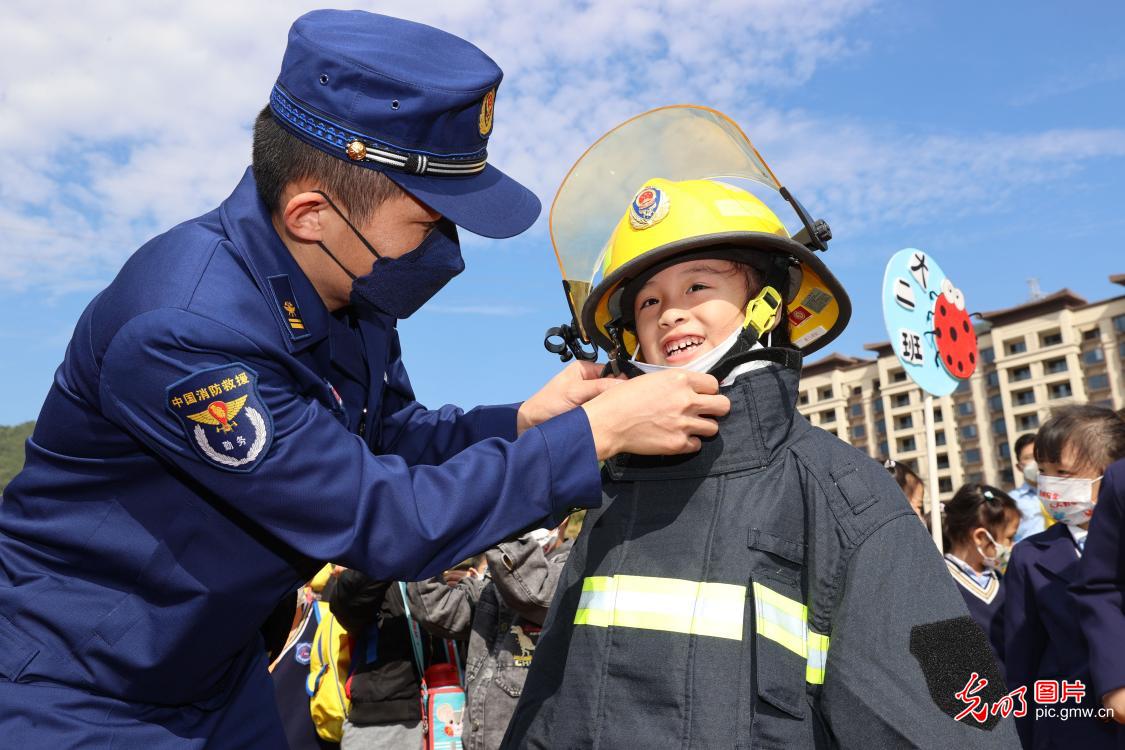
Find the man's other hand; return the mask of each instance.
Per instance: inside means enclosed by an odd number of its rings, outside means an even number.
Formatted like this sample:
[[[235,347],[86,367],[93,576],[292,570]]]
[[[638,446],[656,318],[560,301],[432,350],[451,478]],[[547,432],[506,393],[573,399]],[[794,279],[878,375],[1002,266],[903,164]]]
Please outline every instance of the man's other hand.
[[[622,384],[623,380],[599,377],[604,365],[586,361],[575,361],[566,367],[530,398],[522,404],[517,415],[517,434],[521,434],[527,429],[542,423],[558,415],[584,404],[614,386]]]

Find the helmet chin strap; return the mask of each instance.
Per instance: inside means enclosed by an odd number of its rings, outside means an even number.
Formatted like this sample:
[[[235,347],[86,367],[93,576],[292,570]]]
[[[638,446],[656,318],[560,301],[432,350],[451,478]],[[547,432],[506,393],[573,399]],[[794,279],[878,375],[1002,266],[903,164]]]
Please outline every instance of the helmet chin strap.
[[[742,332],[727,355],[708,372],[722,382],[736,367],[749,362],[759,360],[771,361],[791,369],[800,370],[802,361],[801,353],[796,349],[777,345],[776,328],[773,324],[780,310],[784,320],[782,295],[772,286],[767,285],[747,305]],[[754,348],[764,336],[768,336],[770,346]]]

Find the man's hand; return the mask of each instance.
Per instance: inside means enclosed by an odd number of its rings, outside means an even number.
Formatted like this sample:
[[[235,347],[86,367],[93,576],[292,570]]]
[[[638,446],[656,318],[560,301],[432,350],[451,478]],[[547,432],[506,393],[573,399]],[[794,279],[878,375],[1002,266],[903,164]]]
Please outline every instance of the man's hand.
[[[521,434],[527,429],[542,423],[560,414],[582,405],[615,385],[619,385],[624,381],[613,378],[599,378],[603,365],[586,361],[575,361],[565,368],[536,393],[523,403],[517,414],[517,434]]]
[[[1112,720],[1120,724],[1125,724],[1125,688],[1119,688],[1106,694],[1102,700],[1104,706],[1112,711]]]
[[[718,394],[718,382],[713,376],[689,371],[669,370],[640,376],[606,391],[583,405],[589,419],[599,460],[604,460],[620,453],[631,453],[645,455],[670,455],[697,452],[701,446],[700,438],[715,435],[719,429],[715,418],[723,416],[730,411],[729,399]]]

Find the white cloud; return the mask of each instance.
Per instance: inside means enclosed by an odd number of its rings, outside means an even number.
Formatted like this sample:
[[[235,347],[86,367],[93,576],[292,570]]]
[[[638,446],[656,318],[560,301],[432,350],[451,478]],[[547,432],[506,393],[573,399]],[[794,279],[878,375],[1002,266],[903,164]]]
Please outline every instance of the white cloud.
[[[229,193],[249,159],[249,124],[268,96],[293,18],[316,5],[310,2],[137,4],[120,1],[81,5],[24,2],[5,9],[6,43],[0,49],[0,96],[5,114],[0,123],[0,225],[6,237],[0,250],[0,285],[12,288],[105,278],[151,233],[211,208]],[[681,0],[630,6],[610,2],[542,5],[511,0],[477,1],[436,6],[401,1],[379,4],[379,10],[443,27],[476,42],[507,70],[498,105],[493,159],[548,200],[568,165],[593,138],[620,120],[664,100],[669,92],[692,92],[693,98],[735,101],[744,87],[790,86],[806,79],[820,62],[847,49],[841,29],[865,10],[872,0],[714,2],[704,12]]]

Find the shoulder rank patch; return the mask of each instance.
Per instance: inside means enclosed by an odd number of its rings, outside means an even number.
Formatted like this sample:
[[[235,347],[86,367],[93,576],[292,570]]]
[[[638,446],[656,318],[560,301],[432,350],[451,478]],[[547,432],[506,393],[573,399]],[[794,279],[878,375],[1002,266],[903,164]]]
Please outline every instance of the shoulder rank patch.
[[[195,372],[169,386],[166,392],[167,408],[181,421],[189,442],[205,462],[229,471],[250,472],[268,451],[273,437],[272,419],[259,394],[257,386],[258,374],[239,362]]]
[[[270,276],[267,280],[273,293],[278,311],[291,337],[295,341],[302,339],[310,335],[306,328],[292,288],[289,275],[283,275]]]

